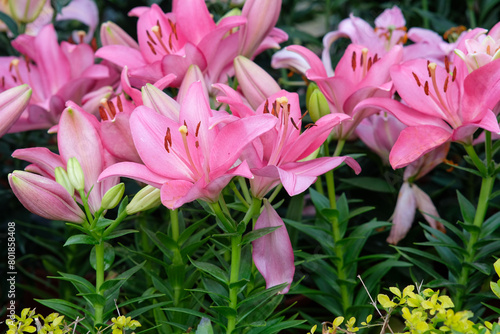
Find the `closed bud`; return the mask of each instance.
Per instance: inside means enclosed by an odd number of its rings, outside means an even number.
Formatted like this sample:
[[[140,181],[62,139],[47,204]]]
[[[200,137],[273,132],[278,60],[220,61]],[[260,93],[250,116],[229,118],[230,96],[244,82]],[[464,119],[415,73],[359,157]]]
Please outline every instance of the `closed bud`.
[[[124,193],[125,187],[123,183],[119,183],[108,190],[103,197],[101,203],[101,208],[106,210],[108,209],[112,209],[117,206],[120,202],[122,198]]]
[[[138,192],[127,206],[126,209],[127,214],[131,215],[139,212],[148,210],[156,207],[160,205],[161,203],[160,193],[160,189],[147,185]]]
[[[73,196],[74,192],[74,188],[69,179],[67,172],[61,167],[56,167],[55,170],[55,176],[56,182],[60,184],[67,190],[69,194]]]
[[[76,190],[81,191],[83,191],[85,187],[84,174],[81,166],[77,159],[73,157],[68,160],[67,165],[67,172],[69,179],[70,182]]]
[[[33,22],[40,14],[43,8],[47,1],[43,0],[8,0],[9,6],[12,16],[16,21],[24,24]]]
[[[306,101],[306,106],[313,122],[317,121],[322,117],[330,113],[330,109],[326,98],[322,92],[317,88],[313,88]],[[309,94],[309,87],[308,92]]]

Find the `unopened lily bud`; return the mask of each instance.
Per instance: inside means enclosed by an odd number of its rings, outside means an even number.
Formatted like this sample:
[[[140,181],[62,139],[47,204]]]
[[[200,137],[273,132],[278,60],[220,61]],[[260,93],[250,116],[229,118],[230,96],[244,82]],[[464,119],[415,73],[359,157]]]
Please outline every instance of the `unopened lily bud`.
[[[85,221],[85,215],[76,202],[63,186],[56,182],[40,175],[22,171],[15,171],[8,176],[10,186],[14,193],[21,203],[31,212],[47,219],[64,221],[78,223]]]
[[[56,167],[55,170],[55,176],[56,182],[60,184],[67,190],[69,194],[73,196],[74,192],[74,188],[69,179],[67,172],[61,167]]]
[[[311,93],[309,97],[306,101],[306,106],[309,113],[313,122],[315,122],[324,116],[330,113],[330,110],[325,96],[320,90],[316,88]]]
[[[280,91],[281,89],[274,79],[263,69],[258,65],[249,59],[242,56],[239,56],[234,59],[234,64],[235,74],[244,96],[245,96],[251,107],[255,109],[266,100],[266,98]]]
[[[147,185],[138,192],[127,206],[126,209],[127,214],[131,215],[139,212],[148,210],[156,207],[160,205],[161,203],[160,193],[160,189]]]
[[[108,209],[112,209],[117,206],[120,202],[123,196],[125,189],[125,187],[123,183],[119,183],[108,190],[103,197],[101,203],[101,208],[106,210]]]
[[[33,22],[40,14],[47,0],[8,0],[9,6],[10,11],[12,16],[16,21],[24,24]]]
[[[69,179],[69,180],[75,189],[79,191],[83,191],[85,186],[84,179],[84,174],[81,166],[77,159],[73,157],[68,160],[67,165],[67,171]]]
[[[123,29],[113,22],[109,21],[101,24],[100,35],[102,46],[119,45],[125,46],[139,50],[139,46],[137,42],[127,33]]]

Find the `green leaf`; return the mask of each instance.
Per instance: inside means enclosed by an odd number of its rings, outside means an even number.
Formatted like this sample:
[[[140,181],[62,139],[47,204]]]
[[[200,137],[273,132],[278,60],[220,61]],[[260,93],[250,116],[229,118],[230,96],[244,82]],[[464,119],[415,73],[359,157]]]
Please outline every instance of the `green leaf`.
[[[343,178],[339,181],[346,183],[355,187],[372,191],[379,193],[395,193],[396,189],[393,186],[383,179],[371,177],[359,177],[355,178]]]
[[[129,201],[128,196],[124,196],[120,204],[118,209],[118,213],[117,216],[120,216],[124,211],[128,205],[129,203]]]
[[[268,227],[255,230],[252,231],[244,235],[241,244],[244,245],[249,243],[263,236],[273,232],[282,226],[275,226],[273,227]]]
[[[236,317],[238,314],[239,313],[235,310],[227,306],[211,306],[211,309],[214,309],[218,314],[222,314],[223,316],[227,318],[233,316],[231,317]]]
[[[114,220],[103,218],[105,217],[100,217],[97,221],[95,225],[95,229],[97,230],[101,230],[112,224]]]
[[[491,269],[490,265],[484,263],[480,263],[474,262],[475,263],[465,262],[464,264],[469,266],[484,274],[488,276],[491,274]]]
[[[19,35],[17,23],[15,22],[13,18],[3,12],[0,12],[0,21],[3,21],[6,25],[8,29],[12,32],[14,36],[18,36]]]
[[[90,314],[86,312],[86,310],[72,303],[65,300],[59,299],[46,299],[44,300],[36,299],[34,300],[45,306],[74,320],[78,318],[82,318],[86,314],[90,316]],[[92,330],[92,326],[91,326],[86,322],[82,322],[84,323],[79,323],[84,325],[87,330]]]
[[[125,271],[116,277],[115,278],[116,280],[120,280],[120,282],[119,283],[114,285],[104,292],[105,296],[107,296],[111,295],[121,287],[129,278],[143,267],[146,262],[145,261]]]
[[[96,305],[101,305],[101,306],[105,305],[106,301],[106,300],[103,296],[96,293],[90,293],[86,294],[78,294],[78,296],[82,296],[83,298],[95,308]]]
[[[228,277],[226,272],[220,268],[210,263],[205,262],[193,261],[191,259],[191,263],[197,268],[201,271],[206,273],[213,277],[219,281],[225,284],[229,283]]]
[[[53,278],[68,281],[72,283],[75,287],[79,293],[95,293],[95,287],[88,281],[82,277],[76,275],[59,272],[57,273],[62,276],[49,276],[49,278]]]
[[[475,215],[476,211],[474,205],[470,202],[457,190],[457,195],[461,212],[465,223],[468,224],[473,225]]]
[[[363,213],[371,211],[375,209],[375,207],[369,206],[365,206],[363,207],[357,208],[349,212],[348,220],[349,220]]]
[[[94,245],[99,244],[97,240],[91,236],[83,234],[79,234],[71,236],[70,236],[65,243],[64,246],[67,246],[75,244],[83,244]]]
[[[311,196],[311,199],[315,207],[317,212],[321,212],[321,210],[328,208],[330,208],[330,206],[328,198],[323,195],[322,195],[311,187],[310,189],[309,187],[309,192]]]
[[[498,283],[494,282],[490,282],[490,285],[491,289],[495,295],[499,298],[500,298],[500,285],[499,287]]]
[[[162,310],[166,311],[183,313],[185,314],[192,315],[199,318],[207,318],[211,321],[214,322],[214,318],[213,318],[209,316],[205,313],[199,312],[191,309],[175,307],[171,307],[167,308],[163,308]]]
[[[110,233],[104,240],[108,240],[116,238],[129,234],[133,233],[137,233],[139,232],[138,230],[130,229],[124,229],[120,230],[115,230]]]
[[[104,243],[104,269],[105,271],[109,269],[113,263],[115,258],[115,251],[113,247],[109,244],[108,243]],[[90,253],[90,257],[89,258],[91,267],[95,270],[96,268],[96,249],[95,251],[96,246],[94,246],[91,251]]]

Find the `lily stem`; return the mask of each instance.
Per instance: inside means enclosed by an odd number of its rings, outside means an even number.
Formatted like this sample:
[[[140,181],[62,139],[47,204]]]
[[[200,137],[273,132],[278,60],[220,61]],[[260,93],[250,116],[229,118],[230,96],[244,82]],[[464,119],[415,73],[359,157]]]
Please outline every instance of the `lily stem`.
[[[103,296],[104,292],[100,290],[101,286],[104,282],[104,242],[101,240],[99,244],[95,245],[96,265],[96,281],[95,285],[97,294]],[[103,323],[103,311],[104,305],[100,304],[95,304],[95,325]]]
[[[344,247],[338,243],[342,240],[342,236],[340,230],[338,215],[331,215],[330,221],[332,228],[332,236],[334,243],[334,250],[336,257],[335,263],[337,267],[337,273],[339,281],[341,299],[344,315],[346,315],[348,309],[351,305],[349,290],[345,282],[348,278],[344,265]],[[327,192],[330,204],[330,209],[337,210],[334,176],[333,170],[326,172],[325,176],[327,187]],[[339,156],[346,141],[340,140],[337,144],[334,154],[334,156]],[[324,147],[325,156],[329,156],[329,151],[328,144],[325,142]]]

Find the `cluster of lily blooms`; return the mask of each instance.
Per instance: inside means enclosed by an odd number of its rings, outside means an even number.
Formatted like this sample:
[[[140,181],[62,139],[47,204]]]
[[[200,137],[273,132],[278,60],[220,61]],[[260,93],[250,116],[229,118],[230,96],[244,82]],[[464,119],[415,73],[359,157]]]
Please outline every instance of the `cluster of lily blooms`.
[[[222,190],[234,176],[247,177],[253,197],[263,198],[280,183],[291,197],[307,190],[318,176],[345,163],[359,174],[361,166],[349,156],[316,157],[319,148],[330,135],[339,141],[360,139],[394,169],[406,167],[403,184],[393,218],[393,226],[388,241],[396,244],[410,228],[417,208],[433,216],[439,216],[429,196],[413,183],[446,159],[450,142],[472,143],[477,128],[500,134],[497,118],[500,90],[500,23],[489,31],[479,28],[456,34],[456,41],[449,43],[432,31],[416,28],[407,31],[402,13],[397,7],[385,10],[375,21],[375,28],[353,15],[324,37],[324,50],[321,58],[303,46],[292,45],[274,54],[272,64],[273,68],[288,68],[304,75],[318,87],[310,97],[310,114],[314,123],[304,128],[298,94],[284,91],[268,73],[251,60],[265,49],[276,48],[288,39],[286,33],[275,27],[280,13],[281,0],[247,0],[240,11],[232,11],[215,23],[203,0],[173,0],[172,12],[165,13],[156,5],[135,8],[128,14],[137,17],[137,42],[112,21],[100,25],[100,46],[95,52],[89,43],[97,23],[97,12],[91,0],[74,0],[71,6],[81,5],[85,10],[70,18],[83,20],[89,27],[89,35],[78,31],[73,39],[79,43],[59,42],[53,25],[26,19],[29,34],[19,35],[11,44],[20,53],[20,57],[0,57],[0,134],[41,129],[57,133],[58,155],[41,146],[16,150],[12,156],[30,163],[24,171],[15,171],[8,176],[13,192],[28,210],[45,218],[80,223],[86,219],[79,193],[62,181],[75,158],[83,170],[85,191],[92,215],[102,209],[103,196],[124,177],[148,184],[138,195],[132,213],[143,210],[160,201],[169,209],[175,209],[195,200],[217,201]],[[285,227],[275,231],[274,245],[254,243],[254,248],[267,247],[266,255],[253,258],[269,286],[290,281],[293,274],[293,253]],[[256,227],[282,226],[283,222],[271,205],[266,205]],[[338,38],[349,38],[351,42],[336,67],[332,68],[330,47]],[[48,1],[31,1],[33,15],[38,15]],[[265,261],[284,266],[275,273],[265,272]],[[425,214],[425,218],[434,228],[444,228],[434,219]],[[171,97],[162,91],[170,87],[177,88],[177,96]],[[234,77],[238,84],[237,88],[229,86],[228,79]]]

